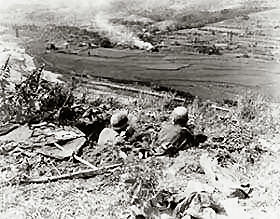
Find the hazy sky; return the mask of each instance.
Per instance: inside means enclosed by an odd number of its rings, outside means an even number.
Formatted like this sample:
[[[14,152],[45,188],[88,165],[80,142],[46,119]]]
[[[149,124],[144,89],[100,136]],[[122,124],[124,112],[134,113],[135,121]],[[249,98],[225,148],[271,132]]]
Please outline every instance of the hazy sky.
[[[28,5],[37,3],[44,4],[51,6],[60,6],[81,7],[86,6],[92,3],[96,4],[102,4],[106,2],[108,2],[108,0],[43,0],[44,1],[40,0],[0,0],[0,7],[2,8],[6,8],[14,4],[24,4]],[[112,0],[109,0],[110,1]]]
[[[67,7],[75,9],[79,9],[81,8],[86,9],[92,7],[97,8],[110,5],[121,1],[129,3],[132,2],[136,2],[135,6],[144,7],[146,5],[150,7],[156,7],[164,5],[167,6],[176,6],[180,7],[181,5],[193,7],[198,8],[204,8],[212,10],[224,8],[228,8],[236,6],[245,2],[256,1],[254,0],[0,0],[0,8],[6,8],[16,3],[29,5],[36,3],[45,4],[46,6],[57,7]],[[280,0],[265,0],[271,4],[275,4],[276,1],[279,5]]]
[[[6,8],[16,3],[23,4],[28,4],[26,5],[37,3],[44,4],[52,6],[62,6],[77,7],[81,7],[91,5],[103,5],[110,4],[110,2],[118,1],[116,0],[42,0],[0,0],[0,4],[1,8]],[[177,2],[181,2],[193,4],[206,4],[213,1],[218,2],[223,2],[232,3],[241,2],[245,0],[229,0],[231,1],[225,0],[176,0]],[[167,0],[152,0],[146,1],[139,1],[141,2],[148,2],[152,4],[165,2]],[[129,2],[131,0],[125,0]]]

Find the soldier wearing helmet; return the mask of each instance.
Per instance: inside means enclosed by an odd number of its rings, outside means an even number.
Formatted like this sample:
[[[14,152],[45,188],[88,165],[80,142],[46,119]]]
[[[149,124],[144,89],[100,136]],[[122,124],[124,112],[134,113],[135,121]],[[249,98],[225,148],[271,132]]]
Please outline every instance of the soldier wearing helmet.
[[[123,111],[119,111],[112,115],[112,116],[110,120],[110,127],[108,128],[103,129],[99,136],[98,143],[100,145],[115,145],[120,143],[126,140],[133,135],[134,131],[134,130],[128,123],[128,119],[127,112]]]
[[[197,146],[198,144],[207,140],[207,136],[203,135],[194,135],[192,131],[188,127],[188,112],[186,108],[181,106],[182,107],[176,107],[173,111],[170,116],[171,120],[166,124],[164,124],[161,130],[158,135],[157,142],[158,146],[156,150],[158,154],[168,154],[172,156],[176,154],[181,150],[185,150],[193,146]]]

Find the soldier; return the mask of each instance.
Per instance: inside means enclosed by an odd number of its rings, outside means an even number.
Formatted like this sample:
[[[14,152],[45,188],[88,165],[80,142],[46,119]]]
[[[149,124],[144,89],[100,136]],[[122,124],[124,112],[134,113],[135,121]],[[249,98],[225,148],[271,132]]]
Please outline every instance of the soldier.
[[[207,136],[200,134],[195,136],[190,129],[187,124],[188,120],[188,113],[186,107],[178,107],[173,110],[171,117],[171,121],[166,124],[164,124],[160,132],[159,132],[156,145],[158,145],[156,152],[161,155],[168,154],[172,156],[176,154],[181,150],[185,150],[193,146],[197,146],[201,143],[207,141]]]
[[[134,132],[134,129],[128,124],[128,120],[127,113],[124,111],[120,111],[114,114],[113,114],[110,120],[110,123],[111,127],[109,128],[104,128],[100,134],[99,136],[98,143],[100,145],[115,145],[120,144],[128,140],[128,138],[132,136]]]

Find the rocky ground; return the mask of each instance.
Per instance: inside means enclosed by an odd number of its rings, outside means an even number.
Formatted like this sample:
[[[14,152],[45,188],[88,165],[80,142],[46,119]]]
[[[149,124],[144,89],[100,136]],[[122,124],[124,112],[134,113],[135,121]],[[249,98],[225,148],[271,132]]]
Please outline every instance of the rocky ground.
[[[5,142],[1,142],[1,218],[126,218],[130,215],[144,214],[148,218],[163,218],[170,214],[170,209],[158,200],[158,207],[153,207],[153,214],[145,209],[148,200],[165,191],[188,197],[189,192],[200,191],[207,191],[215,197],[215,203],[226,209],[226,215],[214,214],[219,218],[249,218],[248,214],[254,218],[278,218],[277,211],[279,204],[277,178],[279,174],[278,161],[278,145],[279,106],[265,105],[265,100],[249,95],[245,98],[240,100],[237,107],[223,106],[231,111],[221,111],[209,104],[195,102],[189,105],[190,118],[189,122],[196,125],[196,132],[202,131],[209,136],[209,140],[198,148],[193,148],[185,152],[181,152],[178,157],[151,157],[143,159],[136,154],[132,154],[124,160],[115,148],[107,148],[101,149],[96,146],[95,140],[89,142],[83,149],[80,156],[98,167],[121,162],[123,165],[99,176],[90,177],[86,179],[71,179],[39,184],[22,184],[20,180],[49,176],[55,176],[85,169],[85,165],[69,160],[61,161],[38,154],[28,145],[21,145]],[[95,109],[99,109],[103,103],[108,109],[127,109],[136,119],[133,124],[138,131],[143,133],[148,130],[156,133],[162,122],[167,120],[171,109],[178,104],[169,100],[155,99],[148,96],[141,96],[131,103],[122,103],[108,99],[89,104]],[[227,197],[228,191],[233,191],[237,188],[242,188],[249,196],[238,195],[239,199],[231,199]],[[167,211],[157,211],[160,205],[167,207]],[[137,140],[133,147],[143,144],[143,140]],[[207,213],[203,218],[211,218]],[[173,216],[168,218],[182,218]],[[213,181],[213,177],[219,180]],[[198,202],[195,206],[201,206]]]

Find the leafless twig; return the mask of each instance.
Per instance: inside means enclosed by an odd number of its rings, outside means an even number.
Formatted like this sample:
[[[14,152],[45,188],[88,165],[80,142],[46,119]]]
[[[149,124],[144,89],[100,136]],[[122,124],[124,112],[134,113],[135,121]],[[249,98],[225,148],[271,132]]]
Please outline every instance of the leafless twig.
[[[58,176],[44,177],[36,179],[32,179],[22,180],[21,182],[22,184],[26,183],[45,183],[52,182],[65,179],[69,179],[87,177],[91,177],[103,174],[109,171],[109,169],[111,169],[119,167],[123,164],[120,163],[118,164],[111,165],[104,167],[102,167],[96,170],[90,169],[83,170],[74,172],[73,173],[63,174]]]

